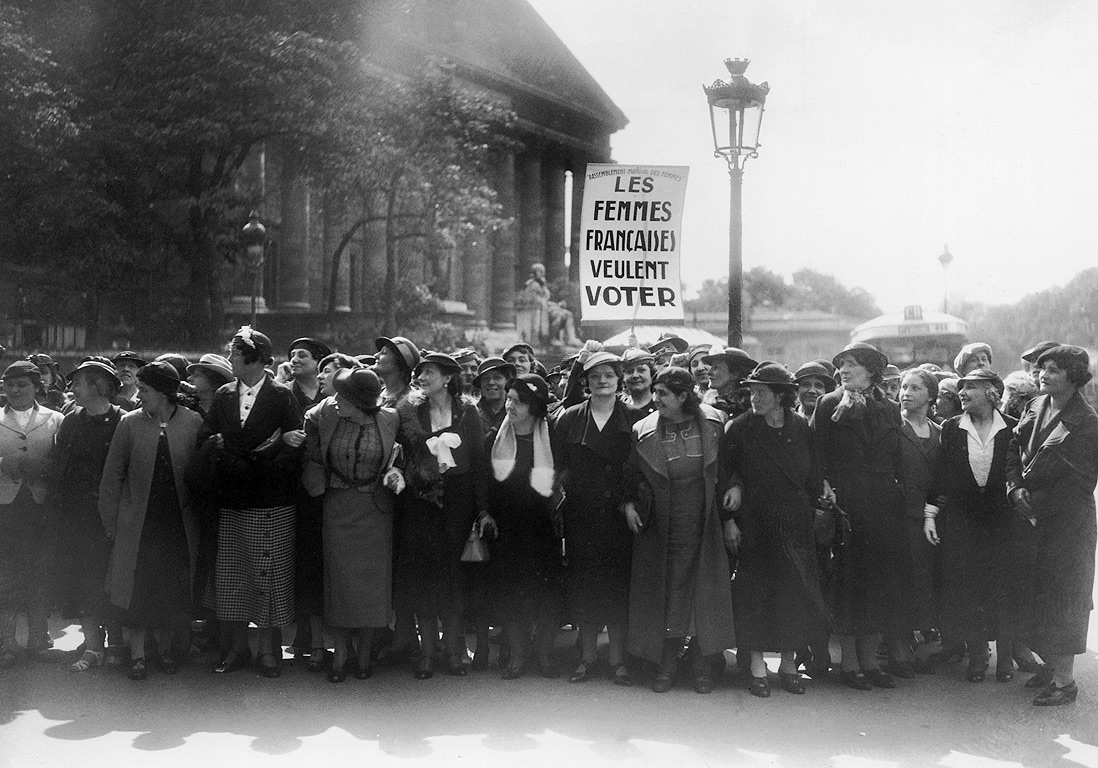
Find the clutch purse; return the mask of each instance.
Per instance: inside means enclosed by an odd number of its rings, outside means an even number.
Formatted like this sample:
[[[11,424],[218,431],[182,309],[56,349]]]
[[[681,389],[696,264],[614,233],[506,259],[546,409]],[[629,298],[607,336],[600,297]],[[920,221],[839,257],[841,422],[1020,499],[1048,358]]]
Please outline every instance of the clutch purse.
[[[469,536],[465,544],[461,557],[461,562],[482,563],[490,561],[490,555],[488,547],[486,543],[479,535],[477,524],[474,523]]]

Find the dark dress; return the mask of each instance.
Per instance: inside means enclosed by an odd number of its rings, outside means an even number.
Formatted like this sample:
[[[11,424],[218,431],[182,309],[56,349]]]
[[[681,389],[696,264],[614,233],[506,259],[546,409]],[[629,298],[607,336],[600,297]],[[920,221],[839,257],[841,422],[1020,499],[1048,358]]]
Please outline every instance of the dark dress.
[[[298,494],[295,533],[295,607],[299,623],[298,635],[303,636],[309,632],[307,622],[301,621],[309,616],[321,616],[324,608],[324,571],[322,535],[323,497],[311,497],[302,492]],[[303,414],[326,397],[318,390],[316,396],[310,399],[295,381],[290,388]]]
[[[804,417],[787,409],[782,428],[768,427],[764,418],[748,412],[729,422],[721,447],[721,469],[729,474],[729,483],[743,485],[742,507],[733,515],[742,534],[732,592],[738,644],[754,651],[781,651],[802,647],[827,629],[829,619],[817,568],[813,505],[823,491],[823,477],[810,427]]]
[[[1093,591],[1096,541],[1096,515],[1094,493],[1098,472],[1098,415],[1077,391],[1053,421],[1045,426],[1044,417],[1050,405],[1048,395],[1035,398],[1027,407],[1016,429],[1007,469],[1009,488],[1027,488],[1036,521],[1036,550],[1032,585],[1033,603],[1031,644],[1041,656],[1085,654]]]
[[[106,604],[104,586],[110,558],[111,544],[104,531],[98,508],[99,487],[110,443],[123,412],[118,406],[111,406],[105,414],[93,417],[84,408],[77,408],[67,415],[59,428],[52,482],[54,503],[53,512],[57,517],[59,537],[55,571],[57,596],[64,617],[92,614],[101,616]]]
[[[910,594],[911,571],[904,520],[904,504],[899,479],[901,417],[898,404],[887,399],[879,388],[874,387],[867,393],[865,406],[847,411],[838,422],[831,420],[844,391],[840,388],[819,398],[811,423],[815,432],[821,464],[841,506],[849,516],[850,532],[847,542],[836,546],[829,582],[824,586],[839,635],[905,634],[913,628]]]
[[[995,434],[992,464],[986,484],[981,488],[974,478],[969,459],[968,433],[961,425],[964,414],[946,420],[942,426],[941,441],[929,499],[941,508],[936,523],[941,543],[941,627],[946,636],[960,640],[982,641],[1011,636],[1003,620],[1010,598],[1008,587],[1011,569],[1010,528],[1014,513],[1008,504],[1005,471],[1014,420],[1003,416],[1006,427]]]
[[[172,466],[167,435],[162,432],[159,439],[148,503],[143,523],[134,574],[133,589],[128,608],[123,612],[123,623],[128,627],[171,627],[189,617],[191,604],[190,566],[188,544]]]
[[[535,622],[546,614],[558,615],[562,607],[562,567],[550,507],[550,500],[536,492],[529,483],[533,462],[533,435],[516,435],[517,450],[514,469],[504,481],[490,479],[488,485],[489,510],[497,524],[498,536],[489,543],[491,556],[488,566],[488,593],[491,600],[494,620],[500,622]],[[489,456],[498,431],[493,429],[485,438],[485,454]]]
[[[941,428],[933,422],[928,421],[930,435],[926,438],[919,437],[906,419],[902,424],[901,457],[901,483],[904,493],[906,538],[912,565],[912,618],[917,628],[928,629],[938,627],[937,592],[935,586],[935,561],[939,558],[936,548],[927,541],[923,529],[924,503],[929,493],[940,444]]]
[[[428,611],[421,621],[433,616],[447,616],[463,610],[471,573],[460,561],[465,543],[485,496],[482,422],[474,404],[454,400],[450,427],[431,432],[429,402],[404,399],[397,408],[400,419],[398,442],[403,446],[407,487],[401,495],[403,499],[393,597],[399,607],[409,612]],[[426,445],[427,440],[446,432],[457,433],[462,444],[451,451],[458,465],[439,475],[437,458]]]
[[[575,624],[623,624],[627,621],[631,567],[632,535],[621,512],[623,469],[631,448],[631,423],[628,408],[617,400],[612,414],[601,430],[595,424],[588,401],[569,407],[558,416],[552,430],[553,452],[566,496],[563,508],[564,531],[570,560],[565,575],[566,620]]]

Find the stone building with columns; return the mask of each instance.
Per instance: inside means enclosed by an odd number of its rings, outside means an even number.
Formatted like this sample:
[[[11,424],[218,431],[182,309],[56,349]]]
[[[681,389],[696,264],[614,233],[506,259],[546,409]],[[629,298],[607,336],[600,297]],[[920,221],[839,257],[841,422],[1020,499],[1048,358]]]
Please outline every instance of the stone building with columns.
[[[460,81],[491,96],[517,115],[521,152],[504,156],[496,169],[494,185],[508,226],[467,239],[452,249],[444,275],[434,275],[437,294],[443,299],[444,319],[463,329],[507,331],[515,326],[515,299],[534,263],[544,264],[549,284],[564,278],[579,279],[575,263],[570,275],[567,259],[566,208],[571,210],[572,242],[577,240],[585,164],[610,161],[609,135],[624,127],[627,119],[526,0],[418,0],[407,4],[399,21],[385,19],[370,28],[367,43],[374,58],[393,78],[413,69],[426,56],[441,58]],[[258,211],[271,236],[258,292],[258,323],[278,336],[331,333],[332,325],[356,318],[367,319],[376,311],[376,296],[384,281],[386,261],[384,232],[369,224],[356,233],[336,265],[333,258],[348,213],[347,202],[324,193],[308,180],[291,153],[269,146],[249,163],[250,180],[262,191]],[[242,264],[230,282],[227,322],[236,322],[250,313],[253,276]]]

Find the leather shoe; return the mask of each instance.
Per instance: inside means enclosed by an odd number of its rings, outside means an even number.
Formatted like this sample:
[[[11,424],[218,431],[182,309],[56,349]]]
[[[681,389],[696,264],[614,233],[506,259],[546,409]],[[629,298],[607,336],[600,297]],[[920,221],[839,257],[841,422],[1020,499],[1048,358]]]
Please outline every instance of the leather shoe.
[[[501,673],[501,679],[506,680],[512,680],[517,679],[522,676],[524,670],[520,664],[516,662],[508,665]]]
[[[1011,682],[1014,678],[1014,673],[1013,669],[997,668],[995,674],[997,682],[1004,683]]]
[[[906,679],[914,679],[916,675],[912,662],[903,661],[894,661],[889,663],[889,671],[893,676]]]
[[[447,668],[447,673],[452,676],[467,676],[467,670],[466,666],[459,655],[452,655],[448,657]]]
[[[672,675],[667,673],[661,672],[654,677],[651,687],[651,691],[658,693],[666,693],[672,689],[674,683]]]
[[[471,664],[471,669],[474,671],[486,671],[489,667],[489,650],[486,648],[482,649],[478,648],[474,654]]]
[[[328,682],[333,683],[343,683],[346,679],[346,673],[345,669],[332,668],[327,675]]]
[[[896,688],[896,684],[892,675],[883,671],[878,668],[865,671],[865,677],[871,684],[877,687],[889,689]]]
[[[424,655],[417,664],[413,674],[414,679],[421,680],[430,679],[433,675],[433,660],[429,655]]]
[[[260,675],[266,678],[271,679],[279,678],[281,673],[278,661],[274,653],[260,653],[257,658]],[[263,660],[268,657],[272,663],[264,665]]]
[[[243,653],[231,651],[210,671],[215,674],[223,674],[230,673],[245,668],[249,662],[247,652]]]
[[[935,663],[956,663],[962,661],[967,651],[965,643],[944,646],[939,650],[929,655],[929,659]]]
[[[796,673],[787,673],[779,670],[778,675],[781,686],[785,691],[794,694],[802,695],[806,693],[806,689],[802,678]]]
[[[569,683],[581,683],[590,680],[593,676],[593,670],[594,662],[585,662],[581,661],[569,678]]]
[[[749,693],[754,696],[761,698],[768,698],[771,694],[767,677],[752,677],[748,687]]]
[[[306,657],[305,668],[308,672],[316,673],[322,670],[326,654],[326,650],[323,648],[312,649],[310,654]]]
[[[695,677],[693,689],[697,694],[709,694],[713,692],[714,688],[713,678],[706,674],[700,674]]]
[[[364,665],[356,665],[353,674],[356,679],[361,680],[366,680],[371,678],[375,672],[372,664],[368,663]]]
[[[1059,687],[1052,683],[1038,694],[1033,701],[1034,706],[1059,706],[1073,703],[1077,700],[1078,688],[1074,681],[1066,686]]]
[[[128,673],[128,679],[135,681],[144,681],[147,677],[147,669],[146,660],[143,658],[133,659],[131,667]]]
[[[612,666],[609,671],[608,675],[611,681],[616,685],[624,687],[631,687],[633,684],[633,679],[628,669],[624,663],[619,663]]]
[[[841,673],[841,679],[844,685],[853,689],[867,691],[873,689],[873,683],[868,679],[867,675],[859,671],[849,670],[843,670]]]
[[[1024,683],[1026,688],[1044,688],[1052,683],[1053,672],[1052,668],[1047,665],[1041,665],[1035,674]]]

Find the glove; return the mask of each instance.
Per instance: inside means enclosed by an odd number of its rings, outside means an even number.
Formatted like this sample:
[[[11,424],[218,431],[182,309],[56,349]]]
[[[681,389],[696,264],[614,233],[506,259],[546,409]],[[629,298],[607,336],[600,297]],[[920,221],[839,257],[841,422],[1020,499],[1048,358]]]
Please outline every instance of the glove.
[[[406,482],[400,469],[393,467],[384,476],[382,481],[384,486],[396,494],[400,494],[406,486]]]

